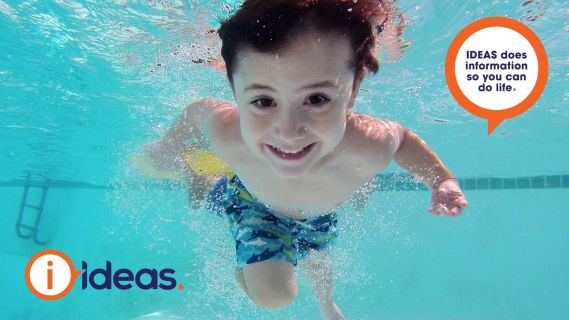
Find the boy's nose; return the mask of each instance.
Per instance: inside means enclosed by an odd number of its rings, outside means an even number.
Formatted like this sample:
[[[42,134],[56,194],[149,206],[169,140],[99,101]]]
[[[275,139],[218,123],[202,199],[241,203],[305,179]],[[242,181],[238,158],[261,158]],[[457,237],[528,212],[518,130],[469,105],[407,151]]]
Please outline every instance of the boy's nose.
[[[291,142],[295,140],[299,140],[304,138],[306,134],[306,128],[304,124],[302,112],[296,111],[289,111],[280,115],[277,123],[275,127],[276,135],[284,141]]]

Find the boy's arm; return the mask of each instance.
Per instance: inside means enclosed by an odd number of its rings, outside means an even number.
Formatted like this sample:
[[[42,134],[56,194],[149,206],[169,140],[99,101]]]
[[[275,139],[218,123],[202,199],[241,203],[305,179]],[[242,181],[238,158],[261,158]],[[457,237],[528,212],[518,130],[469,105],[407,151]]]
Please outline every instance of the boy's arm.
[[[209,99],[207,100],[201,100],[194,102],[183,110],[172,127],[166,133],[161,139],[150,143],[144,146],[145,154],[156,168],[160,170],[165,170],[175,168],[175,160],[183,149],[191,141],[202,142],[207,132],[210,120],[215,111],[218,106],[224,105],[224,102],[217,100]]]
[[[437,215],[442,214],[453,216],[459,215],[463,209],[468,205],[464,195],[457,181],[434,152],[424,141],[411,131],[398,125],[400,138],[401,142],[394,156],[394,160],[404,169],[427,185],[432,191],[430,212]]]
[[[423,140],[414,133],[400,125],[400,145],[394,156],[395,162],[408,172],[421,181],[430,189],[436,188],[441,183],[445,180],[450,179],[454,179],[454,177],[434,152]]]

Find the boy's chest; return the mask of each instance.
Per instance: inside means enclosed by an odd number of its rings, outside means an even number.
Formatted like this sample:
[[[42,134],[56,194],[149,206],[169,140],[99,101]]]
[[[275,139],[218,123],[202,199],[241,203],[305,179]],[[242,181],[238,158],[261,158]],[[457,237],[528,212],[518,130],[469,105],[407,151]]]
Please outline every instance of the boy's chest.
[[[371,153],[366,140],[352,139],[338,146],[336,154],[326,165],[298,179],[281,179],[267,163],[250,153],[242,140],[237,126],[226,126],[224,130],[210,138],[215,152],[220,154],[235,172],[252,196],[280,213],[293,218],[304,218],[329,212],[346,202],[357,190],[372,179],[376,174],[387,166],[390,157],[377,157],[383,152],[376,150]]]
[[[251,195],[281,214],[294,218],[300,219],[328,213],[342,205],[358,190],[375,176],[377,172],[382,170],[382,166],[373,166],[363,163],[346,163],[350,160],[338,158],[336,165],[332,164],[317,174],[306,176],[300,179],[279,179],[269,166],[256,165],[244,166],[235,171]]]
[[[245,175],[240,177],[250,193],[260,201],[269,206],[281,214],[295,218],[304,218],[327,213],[341,205],[363,184],[368,181],[354,179],[354,176],[341,178],[342,177],[326,177],[321,180],[283,183],[284,182],[275,183],[274,180],[270,181],[254,176]]]

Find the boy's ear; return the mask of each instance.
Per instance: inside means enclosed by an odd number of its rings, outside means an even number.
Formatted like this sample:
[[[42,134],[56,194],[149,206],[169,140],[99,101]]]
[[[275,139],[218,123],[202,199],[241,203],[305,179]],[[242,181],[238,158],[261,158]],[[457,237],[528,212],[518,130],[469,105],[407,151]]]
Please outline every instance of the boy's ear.
[[[348,109],[352,109],[354,106],[356,97],[358,95],[361,84],[367,73],[367,68],[363,68],[355,75],[354,80],[351,97],[348,105]]]

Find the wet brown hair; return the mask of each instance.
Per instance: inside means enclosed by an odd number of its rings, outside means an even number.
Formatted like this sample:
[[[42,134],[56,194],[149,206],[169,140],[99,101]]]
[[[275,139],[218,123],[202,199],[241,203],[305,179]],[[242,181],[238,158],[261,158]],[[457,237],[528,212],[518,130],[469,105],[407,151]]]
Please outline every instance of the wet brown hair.
[[[386,23],[394,12],[394,6],[390,0],[246,0],[234,15],[222,22],[218,33],[222,41],[221,53],[226,65],[227,77],[233,87],[233,73],[236,67],[236,58],[238,51],[243,46],[250,46],[256,51],[266,53],[275,52],[287,45],[289,41],[305,32],[307,26],[317,31],[325,32],[348,36],[354,53],[352,57],[351,65],[355,72],[355,83],[359,84],[366,74],[366,69],[374,74],[378,71],[379,65],[376,55],[376,38],[383,30]]]

